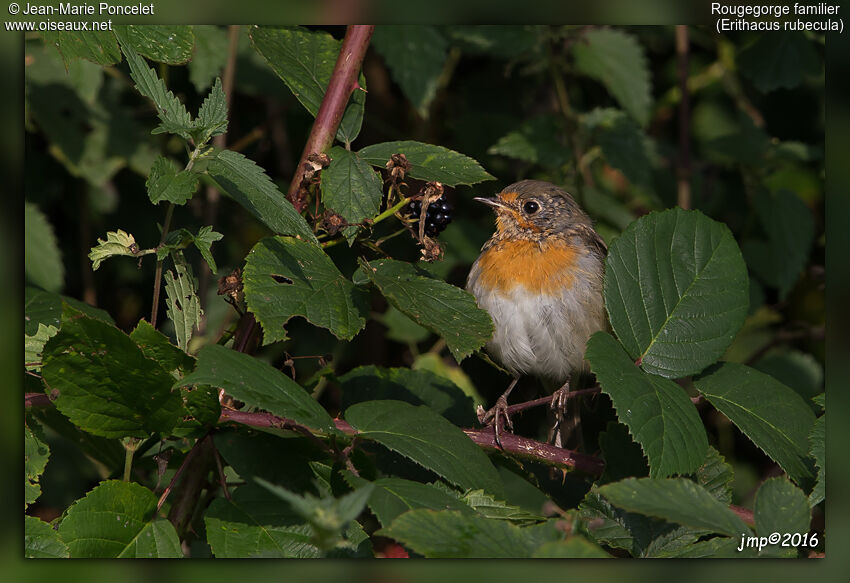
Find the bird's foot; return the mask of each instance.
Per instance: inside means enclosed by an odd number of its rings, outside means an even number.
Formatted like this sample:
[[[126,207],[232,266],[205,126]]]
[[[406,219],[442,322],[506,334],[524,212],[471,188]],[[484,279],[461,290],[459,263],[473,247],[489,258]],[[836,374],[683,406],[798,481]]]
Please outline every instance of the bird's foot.
[[[506,395],[502,395],[498,399],[494,407],[486,411],[479,405],[477,411],[477,415],[480,422],[485,425],[494,427],[495,441],[497,445],[500,449],[504,449],[500,439],[500,432],[506,427],[509,431],[513,431],[513,425],[508,411],[508,407]]]

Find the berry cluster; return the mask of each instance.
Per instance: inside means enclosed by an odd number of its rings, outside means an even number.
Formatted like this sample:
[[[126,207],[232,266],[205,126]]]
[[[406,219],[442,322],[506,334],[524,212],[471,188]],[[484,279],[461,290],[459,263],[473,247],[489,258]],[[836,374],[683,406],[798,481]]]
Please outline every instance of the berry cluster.
[[[425,227],[425,234],[431,237],[435,237],[446,228],[452,219],[451,212],[453,210],[443,195],[435,201],[431,202],[427,209]],[[411,219],[420,219],[422,204],[422,200],[414,200],[408,206],[408,214]],[[414,228],[418,228],[418,221],[417,224]]]

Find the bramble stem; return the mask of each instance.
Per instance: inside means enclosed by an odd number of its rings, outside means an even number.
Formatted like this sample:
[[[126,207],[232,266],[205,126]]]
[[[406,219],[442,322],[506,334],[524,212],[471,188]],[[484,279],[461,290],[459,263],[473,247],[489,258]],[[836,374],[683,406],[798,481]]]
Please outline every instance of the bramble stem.
[[[154,283],[151,318],[151,324],[156,330],[157,322],[162,274],[162,269],[163,259],[157,261]],[[169,231],[173,215],[175,204],[169,203],[166,213],[165,221],[164,222],[159,247],[163,246]],[[190,160],[190,165],[195,159]]]

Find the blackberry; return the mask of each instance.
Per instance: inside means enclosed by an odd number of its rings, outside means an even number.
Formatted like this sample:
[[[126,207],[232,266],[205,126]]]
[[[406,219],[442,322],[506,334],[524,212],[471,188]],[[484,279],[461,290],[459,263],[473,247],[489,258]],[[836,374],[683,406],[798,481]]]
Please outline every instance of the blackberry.
[[[431,237],[435,237],[446,228],[452,219],[451,213],[452,208],[443,195],[440,198],[429,205],[426,213],[425,234]],[[408,206],[408,216],[413,219],[420,220],[422,203],[419,199],[411,202]],[[418,229],[418,221],[414,228]]]

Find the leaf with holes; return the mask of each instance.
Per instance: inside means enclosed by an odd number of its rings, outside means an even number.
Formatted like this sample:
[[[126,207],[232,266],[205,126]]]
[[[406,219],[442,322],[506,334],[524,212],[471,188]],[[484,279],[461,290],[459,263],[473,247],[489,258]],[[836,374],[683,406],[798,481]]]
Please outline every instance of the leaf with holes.
[[[604,290],[606,306],[613,329],[631,357],[647,372],[671,378],[677,378],[697,373],[721,357],[742,325],[749,306],[747,269],[733,236],[726,226],[710,219],[698,211],[685,211],[677,208],[647,215],[634,222],[612,244],[607,258]]]
[[[794,391],[770,376],[744,365],[727,362],[711,368],[694,380],[695,387],[711,404],[727,417],[754,443],[785,470],[791,478],[800,483],[807,483],[813,476],[812,467],[807,459],[809,448],[808,437],[815,421],[815,416],[808,404]]]
[[[415,407],[404,402],[384,400],[363,402],[349,407],[345,412],[345,419],[358,431],[361,438],[375,441],[436,473],[452,483],[465,488],[484,488],[487,492],[502,497],[502,485],[498,473],[482,450],[477,446],[457,427],[425,406]]]
[[[361,149],[358,153],[363,160],[376,167],[384,168],[393,154],[400,153],[404,154],[411,166],[408,176],[427,181],[437,181],[449,186],[455,186],[463,184],[470,185],[495,178],[485,171],[477,161],[469,157],[444,147],[413,141],[396,141],[374,144]]]
[[[705,430],[696,409],[682,387],[667,379],[646,373],[637,368],[613,337],[604,332],[597,332],[588,340],[586,356],[604,392],[611,397],[620,422],[626,425],[636,442],[640,444],[649,461],[650,476],[657,477],[690,473],[696,470],[704,460],[708,446]]]
[[[272,230],[277,233],[294,236],[317,244],[317,239],[305,220],[274,184],[262,168],[241,154],[230,150],[218,151],[208,162],[206,171],[224,193],[232,198]]]
[[[69,549],[71,558],[182,558],[183,555],[177,533],[172,524],[166,519],[157,517],[157,498],[150,490],[136,483],[108,480],[101,483],[69,508],[59,527],[59,534]]]
[[[317,246],[288,237],[270,237],[257,243],[247,257],[243,278],[245,297],[249,309],[263,326],[266,342],[287,339],[284,325],[294,316],[302,316],[313,324],[330,330],[337,338],[351,339],[365,326],[365,317],[368,313],[367,292],[357,287],[340,273],[329,257]]]
[[[224,389],[229,395],[251,407],[257,407],[300,424],[330,433],[336,432],[333,421],[326,411],[312,398],[308,392],[283,373],[265,363],[250,356],[212,343],[203,347],[198,354],[198,363],[194,372],[183,378],[174,386],[201,385],[208,385]]]
[[[191,267],[183,257],[181,252],[172,253],[175,266],[174,273],[170,270],[164,273],[167,311],[167,316],[173,323],[178,347],[186,352],[194,329],[200,327],[202,311],[200,307],[200,299],[197,294],[198,281],[193,276]]]
[[[26,370],[33,371],[39,371],[41,367],[42,354],[45,343],[58,332],[58,328],[38,323],[38,329],[34,335],[25,335],[24,348],[24,361]]]
[[[493,332],[493,325],[489,315],[478,307],[474,297],[466,291],[434,278],[422,269],[410,264],[394,260],[379,260],[371,262],[361,261],[361,271],[376,286],[392,305],[416,322],[442,336],[456,360],[460,361],[489,340]]]
[[[41,493],[39,482],[40,477],[44,470],[49,458],[50,452],[49,448],[30,428],[25,426],[25,508],[37,500]]]

